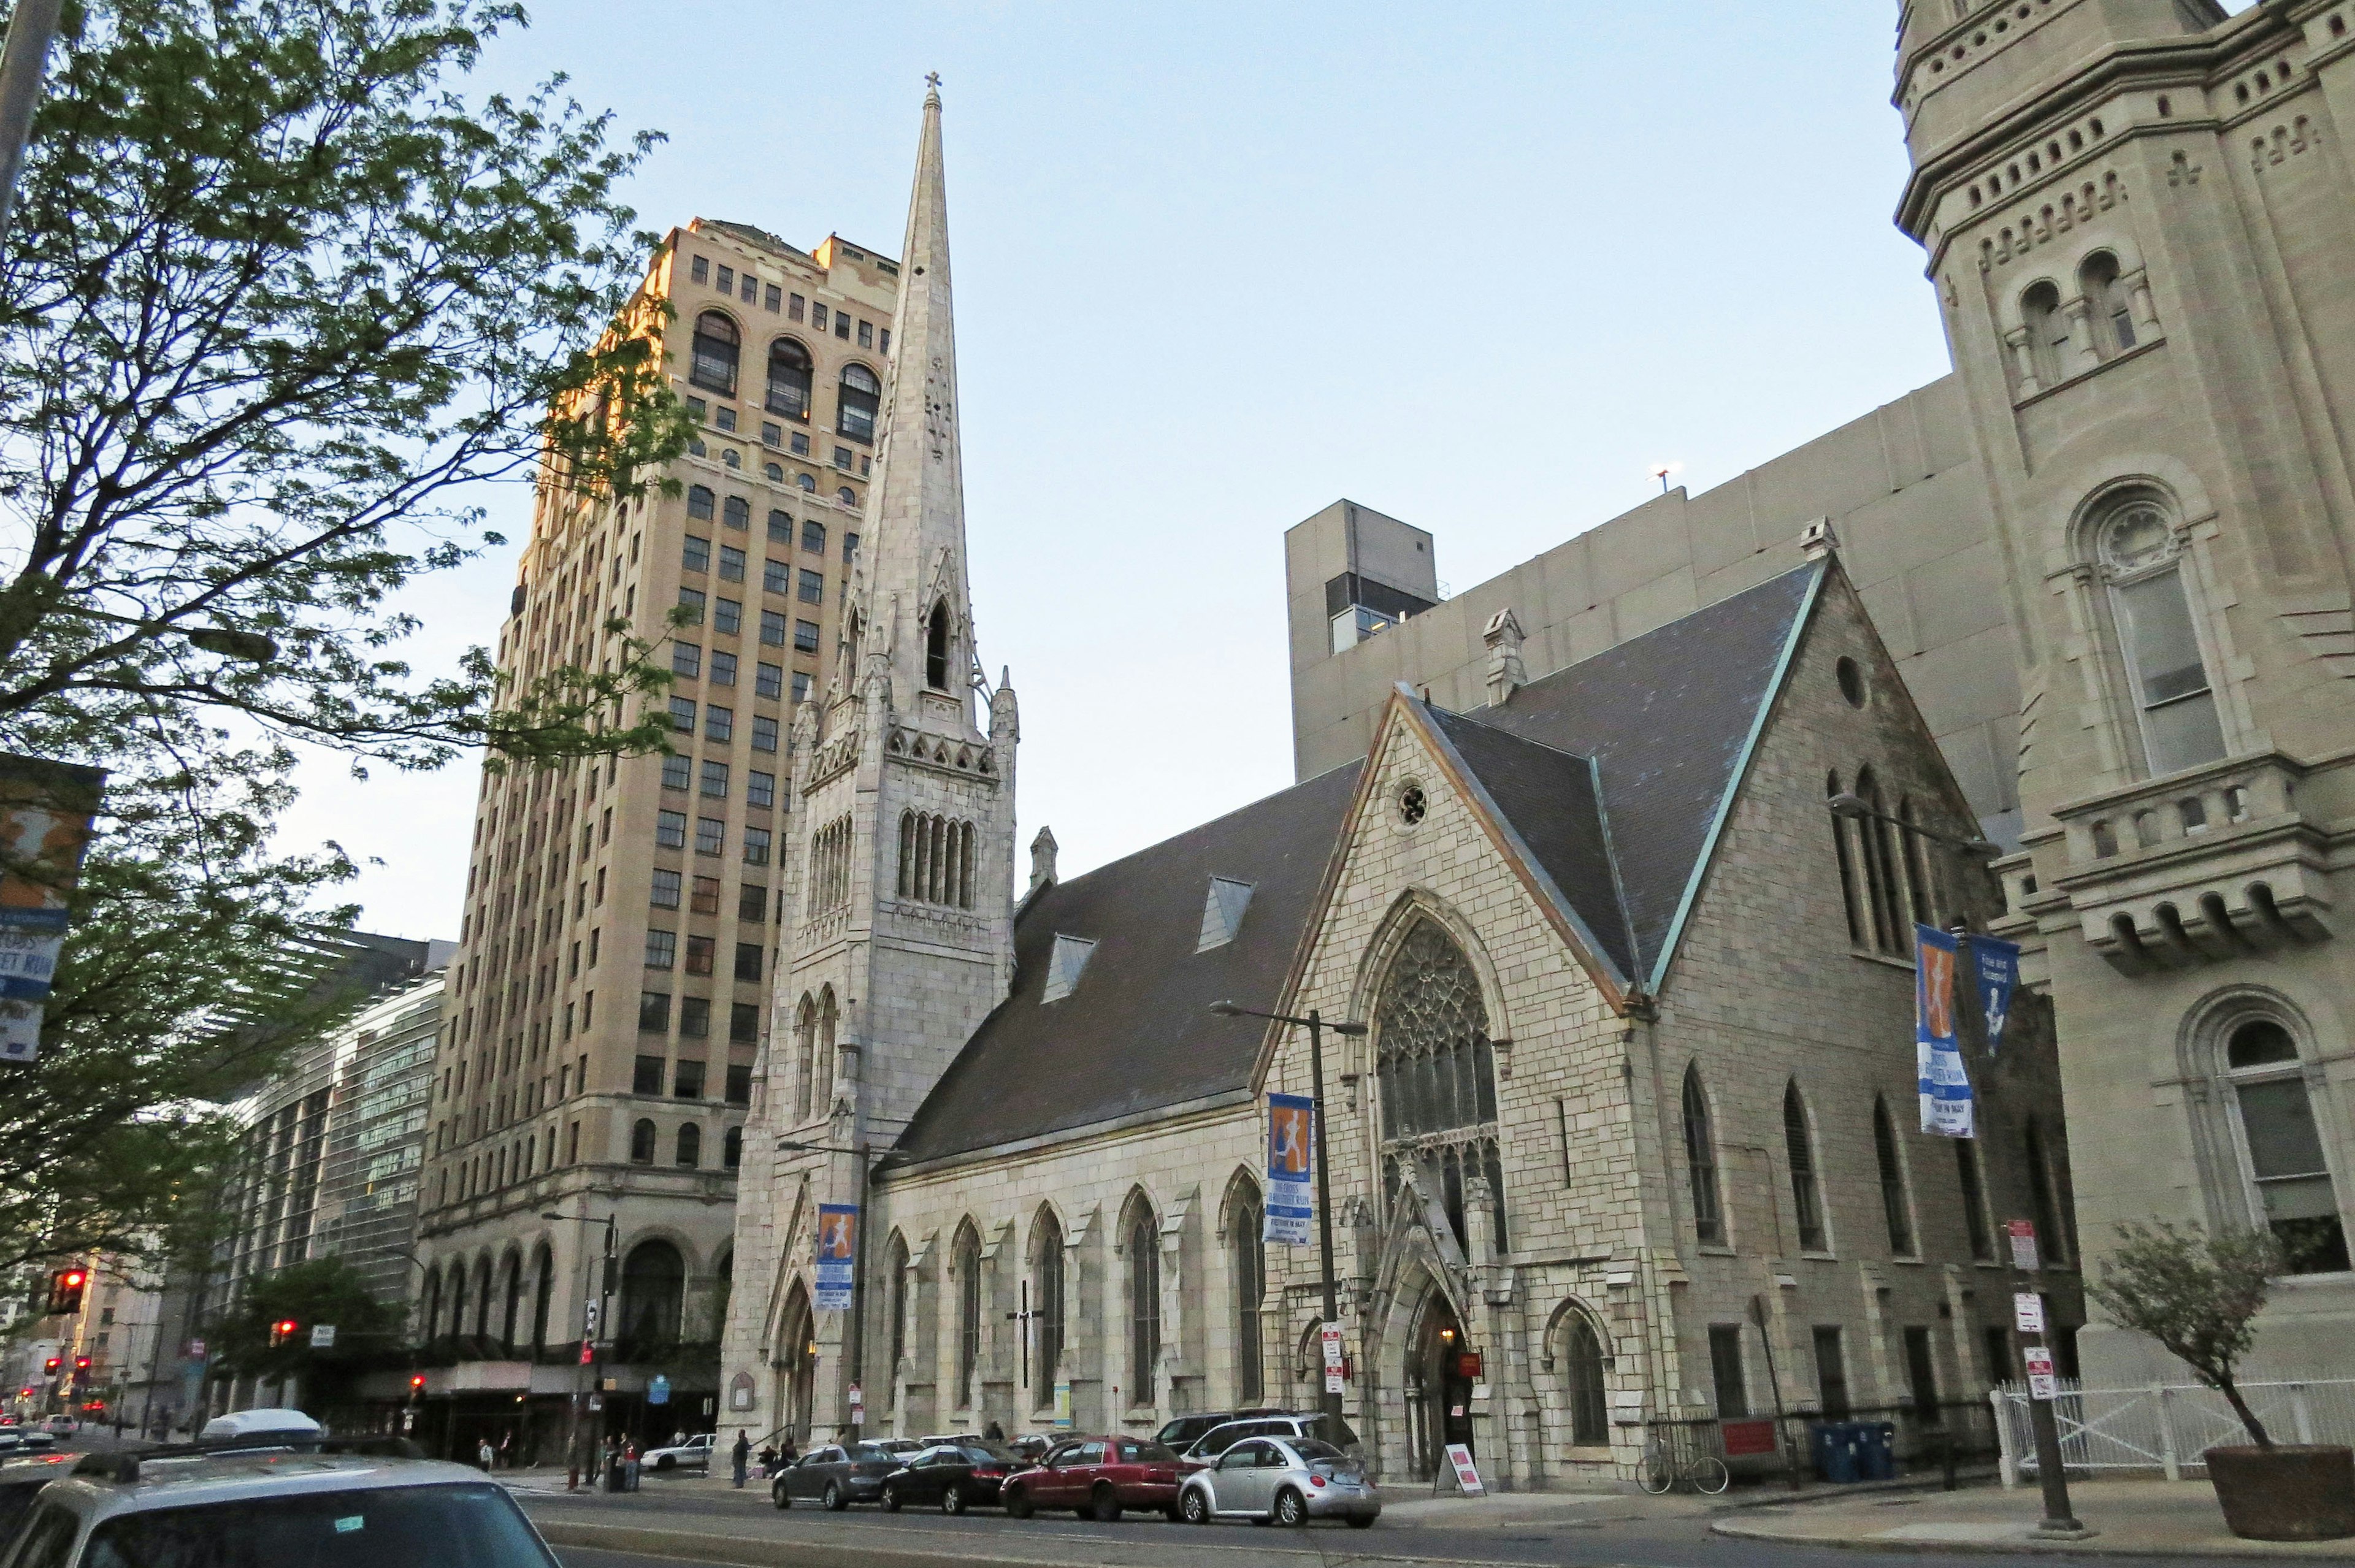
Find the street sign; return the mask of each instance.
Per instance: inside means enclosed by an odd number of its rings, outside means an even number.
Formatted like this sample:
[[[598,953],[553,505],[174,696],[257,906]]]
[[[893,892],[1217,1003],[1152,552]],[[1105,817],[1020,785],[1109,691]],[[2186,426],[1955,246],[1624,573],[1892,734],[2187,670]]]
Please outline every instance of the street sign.
[[[593,1361],[593,1341],[585,1339],[581,1342],[578,1364],[588,1365]]]
[[[337,1326],[331,1324],[314,1324],[310,1332],[310,1347],[314,1349],[326,1349],[334,1348],[336,1339]]]
[[[1324,1386],[1327,1392],[1341,1392],[1346,1391],[1346,1360],[1343,1332],[1339,1324],[1325,1323],[1320,1335],[1325,1374]]]
[[[2014,1293],[2015,1321],[2018,1331],[2024,1335],[2040,1335],[2045,1332],[2044,1303],[2040,1294],[2030,1292]]]
[[[587,1337],[594,1339],[598,1325],[599,1310],[597,1301],[591,1300],[585,1304],[585,1332]]]
[[[2014,1220],[2007,1222],[2006,1228],[2009,1242],[2013,1268],[2034,1273],[2040,1266],[2038,1242],[2034,1223],[2027,1220]]]
[[[202,1361],[207,1358],[207,1344],[203,1339],[191,1339],[187,1343],[186,1354],[187,1360]]]
[[[863,1391],[858,1383],[853,1382],[848,1388],[848,1403],[851,1413],[851,1417],[854,1422],[860,1419],[864,1410]]]
[[[1464,1494],[1475,1497],[1485,1496],[1486,1489],[1468,1446],[1461,1444],[1446,1445],[1445,1452]]]
[[[666,1376],[657,1374],[649,1381],[646,1394],[646,1403],[651,1405],[662,1405],[669,1403],[670,1384]]]
[[[414,1430],[416,1413],[413,1408],[402,1411],[402,1429],[404,1433]]]
[[[2051,1401],[2057,1397],[2057,1385],[2051,1349],[2041,1345],[2030,1345],[2022,1349],[2032,1400]]]

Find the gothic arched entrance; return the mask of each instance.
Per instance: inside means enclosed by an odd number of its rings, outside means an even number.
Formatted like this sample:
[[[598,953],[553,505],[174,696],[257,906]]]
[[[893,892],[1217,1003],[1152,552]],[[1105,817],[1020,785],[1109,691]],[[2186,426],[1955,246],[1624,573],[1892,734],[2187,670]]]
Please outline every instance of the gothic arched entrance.
[[[786,1304],[773,1359],[777,1371],[780,1408],[777,1413],[778,1425],[791,1433],[797,1446],[807,1443],[813,1413],[816,1360],[815,1326],[807,1294],[799,1281],[794,1282]]]
[[[1434,1289],[1427,1296],[1407,1369],[1408,1452],[1413,1479],[1428,1480],[1445,1468],[1444,1448],[1454,1443],[1471,1448],[1474,1442],[1470,1412],[1474,1380],[1464,1373],[1465,1338],[1462,1327],[1443,1292]]]

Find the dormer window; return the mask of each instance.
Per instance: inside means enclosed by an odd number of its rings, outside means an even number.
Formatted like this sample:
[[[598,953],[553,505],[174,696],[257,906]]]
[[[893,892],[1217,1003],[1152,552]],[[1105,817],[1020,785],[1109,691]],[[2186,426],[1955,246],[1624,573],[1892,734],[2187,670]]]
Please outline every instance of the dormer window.
[[[928,619],[926,640],[926,685],[932,689],[943,692],[949,689],[950,658],[949,655],[950,631],[949,614],[945,600],[935,603]]]
[[[1231,942],[1239,931],[1254,890],[1252,883],[1215,876],[1210,879],[1196,951],[1207,951]]]
[[[1042,1002],[1052,1002],[1061,999],[1071,993],[1097,944],[1092,940],[1059,933],[1055,936]]]

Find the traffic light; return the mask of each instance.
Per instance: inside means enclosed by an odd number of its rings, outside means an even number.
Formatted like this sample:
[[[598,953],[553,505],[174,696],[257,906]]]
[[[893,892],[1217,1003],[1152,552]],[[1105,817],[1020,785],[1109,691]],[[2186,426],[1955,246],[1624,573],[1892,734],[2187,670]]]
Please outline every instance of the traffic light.
[[[53,1376],[59,1372],[62,1365],[62,1359],[59,1357],[49,1357],[45,1363],[45,1373]]]
[[[428,1381],[423,1373],[413,1374],[410,1380],[410,1387],[412,1397],[421,1397]]]
[[[274,1349],[290,1342],[300,1330],[301,1325],[293,1319],[283,1319],[271,1325],[271,1347]]]
[[[87,1276],[86,1270],[76,1268],[59,1271],[53,1274],[47,1310],[49,1315],[70,1315],[80,1310]]]
[[[92,1360],[91,1357],[86,1355],[80,1355],[74,1358],[73,1381],[78,1385],[86,1382],[89,1379]]]

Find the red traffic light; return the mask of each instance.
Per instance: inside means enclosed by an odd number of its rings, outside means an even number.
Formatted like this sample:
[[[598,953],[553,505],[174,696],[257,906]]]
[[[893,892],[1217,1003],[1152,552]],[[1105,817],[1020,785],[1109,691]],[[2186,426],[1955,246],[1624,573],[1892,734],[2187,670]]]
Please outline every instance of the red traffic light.
[[[275,1325],[276,1330],[282,1334],[290,1335],[297,1331],[299,1325],[293,1320],[289,1319],[281,1321]]]
[[[59,1371],[62,1365],[62,1360],[59,1357],[49,1357],[45,1363],[45,1372],[53,1374]]]
[[[410,1386],[412,1392],[421,1392],[426,1386],[427,1379],[422,1373],[412,1375],[410,1381]]]
[[[77,1371],[87,1371],[92,1364],[91,1358],[86,1355],[79,1355],[74,1360],[74,1364]]]
[[[63,1281],[69,1287],[78,1287],[85,1283],[86,1274],[80,1270],[68,1270],[63,1276]]]

